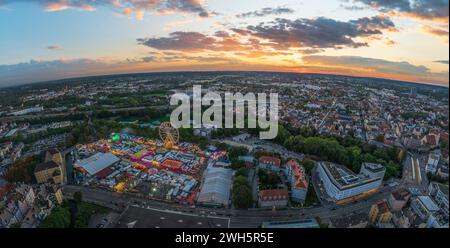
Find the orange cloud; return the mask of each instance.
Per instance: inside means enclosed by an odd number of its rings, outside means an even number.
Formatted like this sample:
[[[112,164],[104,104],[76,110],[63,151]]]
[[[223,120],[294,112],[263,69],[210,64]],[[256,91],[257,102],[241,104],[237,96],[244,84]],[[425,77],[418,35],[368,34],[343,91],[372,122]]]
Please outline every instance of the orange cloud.
[[[448,25],[446,28],[434,27],[435,26],[422,25],[424,26],[420,26],[420,30],[432,36],[438,37],[443,42],[448,44],[449,42],[449,36]]]
[[[51,4],[47,6],[46,7],[46,11],[52,12],[56,11],[60,11],[65,10],[69,8],[67,5],[59,4]]]
[[[61,11],[69,9],[77,9],[87,11],[95,11],[96,9],[96,8],[92,6],[87,4],[83,4],[78,6],[73,6],[67,5],[60,3],[54,3],[52,4],[48,4],[45,8],[46,11],[51,12]]]

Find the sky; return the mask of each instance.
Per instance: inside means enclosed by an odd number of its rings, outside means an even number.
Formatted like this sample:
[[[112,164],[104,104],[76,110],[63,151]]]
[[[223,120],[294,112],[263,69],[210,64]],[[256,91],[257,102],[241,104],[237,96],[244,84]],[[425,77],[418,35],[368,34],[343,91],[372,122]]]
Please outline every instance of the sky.
[[[248,70],[317,73],[375,77],[449,86],[449,0],[206,0],[0,0],[0,87],[42,81],[85,76],[128,73],[172,71],[205,71]]]

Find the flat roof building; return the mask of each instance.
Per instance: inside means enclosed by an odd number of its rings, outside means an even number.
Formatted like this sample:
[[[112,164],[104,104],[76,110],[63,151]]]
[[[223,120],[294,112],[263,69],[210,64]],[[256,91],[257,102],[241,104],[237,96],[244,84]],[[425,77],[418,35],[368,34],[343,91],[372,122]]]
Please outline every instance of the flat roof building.
[[[281,221],[265,222],[262,224],[262,228],[318,228],[320,227],[318,223],[315,219],[311,218],[312,219],[295,220],[285,221]]]
[[[111,153],[98,153],[86,159],[79,161],[78,160],[75,164],[75,168],[81,169],[82,171],[86,172],[89,176],[93,176],[111,166],[120,161],[120,159]]]
[[[382,183],[384,177],[385,169],[382,165],[365,163],[361,166],[361,172],[357,175],[349,169],[347,167],[329,162],[319,162],[318,170],[319,176],[328,195],[331,198],[335,201],[339,201],[345,199],[372,192],[378,189]]]
[[[428,196],[419,196],[414,199],[413,199],[411,203],[411,207],[413,210],[421,220],[427,220],[430,215],[434,213],[437,213],[440,209],[432,199]]]
[[[228,206],[230,201],[230,194],[232,182],[232,177],[233,173],[231,169],[222,168],[218,167],[210,167],[205,170],[204,175],[204,179],[199,196],[198,197],[197,202],[207,205],[224,206]]]

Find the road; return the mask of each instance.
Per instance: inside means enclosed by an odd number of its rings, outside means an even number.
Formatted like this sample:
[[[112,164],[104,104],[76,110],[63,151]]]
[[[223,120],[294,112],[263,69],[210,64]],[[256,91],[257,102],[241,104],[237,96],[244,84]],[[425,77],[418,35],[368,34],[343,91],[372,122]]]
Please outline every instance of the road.
[[[77,186],[71,186],[65,185],[63,190],[66,197],[71,198],[74,192],[78,191],[82,192],[83,198],[85,201],[108,207],[120,212],[130,205],[139,205],[143,207],[149,207],[157,209],[175,211],[175,212],[195,214],[201,216],[225,216],[231,219],[230,227],[259,227],[264,221],[277,221],[316,217],[319,217],[322,221],[326,222],[333,217],[341,217],[349,214],[358,213],[368,213],[371,205],[380,200],[388,197],[390,192],[382,192],[374,195],[367,199],[352,203],[337,206],[334,211],[331,207],[301,208],[292,208],[280,210],[251,209],[247,210],[225,209],[215,209],[199,207],[193,208],[189,206],[163,202],[154,200],[145,199],[123,194],[85,187]]]
[[[426,194],[428,186],[428,180],[425,169],[426,165],[426,156],[418,154],[415,154],[408,152],[405,160],[403,164],[403,170],[401,182],[402,186],[407,188],[412,187],[419,189],[422,193]]]
[[[332,111],[333,111],[335,106],[337,102],[338,101],[334,100],[332,105],[327,113],[324,117],[321,122],[316,128],[316,130],[320,131],[326,120],[331,112]]]

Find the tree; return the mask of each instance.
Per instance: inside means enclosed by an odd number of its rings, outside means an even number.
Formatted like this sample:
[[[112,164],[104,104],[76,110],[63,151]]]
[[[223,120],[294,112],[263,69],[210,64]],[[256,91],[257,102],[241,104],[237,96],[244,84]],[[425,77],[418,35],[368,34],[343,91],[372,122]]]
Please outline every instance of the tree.
[[[314,163],[312,160],[304,159],[301,163],[302,166],[304,167],[305,171],[308,175],[311,174],[311,170],[313,169],[315,164]]]
[[[242,167],[243,168],[239,168],[236,173],[237,176],[243,176],[247,177],[248,175],[248,170],[246,168]]]
[[[232,160],[231,163],[231,168],[235,170],[242,169],[240,168],[245,168],[246,164],[245,165],[245,161],[234,159],[236,160]]]
[[[233,204],[234,206],[239,209],[246,209],[250,207],[252,203],[252,195],[251,191],[249,187],[245,185],[240,185],[233,189],[233,198],[232,196]]]
[[[70,225],[70,212],[68,208],[66,207],[59,206],[54,209],[53,210],[42,223],[40,227],[45,228],[68,228]]]
[[[248,149],[244,147],[231,147],[229,150],[228,156],[230,160],[237,159],[238,159],[239,156],[243,156],[248,154]]]
[[[238,176],[234,179],[233,186],[234,187],[243,185],[248,186],[248,180],[246,176],[240,175]]]
[[[216,143],[216,146],[218,150],[224,151],[228,149],[228,145],[222,142],[218,142],[220,143]]]

